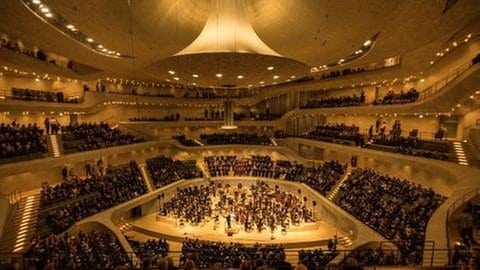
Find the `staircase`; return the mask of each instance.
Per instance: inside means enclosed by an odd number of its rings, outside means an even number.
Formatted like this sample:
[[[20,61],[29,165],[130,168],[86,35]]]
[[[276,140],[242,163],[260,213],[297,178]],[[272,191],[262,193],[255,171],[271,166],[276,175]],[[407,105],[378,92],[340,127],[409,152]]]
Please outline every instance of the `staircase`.
[[[453,162],[455,162],[458,164],[466,166],[470,166],[470,162],[468,160],[466,153],[466,144],[460,141],[452,141],[450,145],[451,151],[449,151],[455,155],[451,157]]]
[[[52,135],[48,135],[49,146],[49,152],[50,156],[57,157],[59,157],[61,154],[59,144],[59,139],[57,139],[57,135],[50,134]]]
[[[139,167],[142,177],[144,180],[146,184],[149,193],[150,192],[154,189],[154,187],[153,183],[147,171],[146,164],[140,164]]]
[[[328,200],[333,201],[335,200],[338,194],[340,188],[349,176],[350,176],[352,169],[353,168],[349,167],[348,166],[346,174],[344,176],[333,188],[326,196]]]
[[[33,195],[23,198],[17,203],[16,208],[10,217],[4,231],[2,239],[0,241],[0,253],[6,253],[13,252],[17,253],[25,251],[28,247],[30,242],[30,238],[35,234],[38,212],[40,204],[40,194]]]

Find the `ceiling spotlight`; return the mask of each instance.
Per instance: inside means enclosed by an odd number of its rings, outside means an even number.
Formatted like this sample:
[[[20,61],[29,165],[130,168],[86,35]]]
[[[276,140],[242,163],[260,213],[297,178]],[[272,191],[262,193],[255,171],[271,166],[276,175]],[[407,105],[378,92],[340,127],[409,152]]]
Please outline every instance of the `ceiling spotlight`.
[[[262,84],[266,83],[263,81],[258,82],[261,84]]]
[[[273,79],[278,79],[279,77],[279,75],[275,75],[274,74]]]
[[[169,70],[168,73],[172,75],[176,74],[175,73],[175,71]]]
[[[108,49],[104,48],[103,47],[102,52],[106,52],[107,50]]]
[[[452,44],[454,47],[458,46],[458,44],[455,40]]]
[[[192,77],[197,78],[200,76],[197,74],[193,74]]]
[[[49,8],[45,7],[44,7],[40,9],[42,13],[48,13],[50,11]]]
[[[216,75],[217,78],[221,78],[223,75],[224,74],[218,73]]]
[[[238,74],[237,79],[243,79],[245,77],[243,75],[239,75]]]
[[[291,78],[292,79],[293,79],[297,76],[293,75],[289,77]]]
[[[53,14],[51,13],[47,13],[44,15],[48,18],[54,17],[53,16]]]
[[[273,70],[275,68],[272,66],[270,66],[266,69],[269,70]]]
[[[430,64],[433,65],[434,63],[434,61],[430,61]]]
[[[69,23],[66,27],[71,30],[75,29],[74,25],[70,24]]]
[[[37,5],[41,3],[41,1],[39,0],[32,0],[33,5],[34,4],[38,4]]]
[[[468,42],[469,40],[467,37],[464,41],[464,42]]]
[[[121,54],[117,52],[115,53],[117,56],[121,56]]]
[[[467,38],[471,38],[472,34],[468,34],[467,37]]]
[[[100,44],[96,46],[99,48],[102,49],[103,47],[104,46]]]
[[[91,38],[87,38],[86,40],[87,42],[92,43],[94,40]]]
[[[177,81],[181,78],[178,77],[174,77],[172,78]]]
[[[368,46],[371,45],[372,41],[370,40],[368,40],[363,43],[364,46]]]
[[[420,82],[424,82],[425,80],[423,77],[420,81]]]

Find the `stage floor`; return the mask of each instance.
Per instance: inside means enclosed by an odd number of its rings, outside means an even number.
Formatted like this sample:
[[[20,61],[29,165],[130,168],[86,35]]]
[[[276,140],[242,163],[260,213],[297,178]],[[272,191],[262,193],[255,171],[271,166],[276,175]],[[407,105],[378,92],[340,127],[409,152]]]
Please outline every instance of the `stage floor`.
[[[236,242],[249,245],[257,243],[264,244],[282,244],[287,248],[302,248],[326,245],[329,239],[336,235],[339,239],[344,235],[328,223],[320,221],[309,223],[302,223],[298,226],[291,226],[284,235],[277,229],[273,234],[273,240],[270,229],[259,232],[256,230],[249,232],[245,232],[242,227],[232,222],[232,228],[236,232],[231,236],[227,235],[225,218],[221,218],[219,222],[215,225],[213,220],[197,226],[186,224],[182,227],[178,226],[176,218],[161,217],[157,219],[157,214],[153,213],[128,222],[133,225],[133,230],[140,232],[147,235],[164,238],[171,241],[181,242],[185,237],[196,239],[212,241],[231,242]]]

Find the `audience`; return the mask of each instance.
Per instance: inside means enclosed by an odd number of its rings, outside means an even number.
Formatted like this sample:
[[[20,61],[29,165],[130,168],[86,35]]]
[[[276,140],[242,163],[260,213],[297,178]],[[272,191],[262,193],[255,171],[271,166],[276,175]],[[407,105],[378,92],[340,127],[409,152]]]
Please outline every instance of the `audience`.
[[[361,73],[366,71],[366,69],[362,67],[360,67],[355,69],[351,68],[346,68],[341,71],[340,70],[334,71],[332,71],[328,73],[323,73],[321,77],[322,77],[322,79],[339,77],[344,76],[346,76],[352,74]]]
[[[174,135],[173,134],[172,139],[179,141],[182,145],[193,147],[191,146],[199,146],[201,145],[197,142],[191,139],[188,139],[184,136],[186,135]]]
[[[47,142],[42,130],[35,124],[21,125],[15,120],[11,123],[0,123],[0,163],[7,162],[11,162],[18,158],[26,159],[30,158],[43,156],[47,154]]]
[[[154,117],[135,117],[129,118],[129,121],[134,122],[148,122],[167,121],[179,121],[180,119],[180,115],[181,114],[177,113],[175,115],[173,114],[162,117],[164,118]]]
[[[64,146],[64,152],[68,153],[77,152],[88,151],[103,148],[123,145],[137,143],[145,141],[145,138],[137,137],[129,133],[124,132],[117,128],[112,127],[107,123],[103,122],[99,124],[93,123],[84,123],[62,127],[62,138]]]
[[[218,264],[214,267],[241,269],[263,269],[259,267],[264,267],[282,270],[291,269],[291,265],[285,261],[285,254],[283,246],[269,245],[261,245],[257,244],[251,247],[247,247],[237,243],[226,244],[219,242],[214,242],[195,240],[187,238],[183,241],[182,252],[180,259],[180,267],[187,268],[187,264],[193,265],[200,269],[212,269],[215,264]]]
[[[168,266],[168,261],[166,260],[169,250],[169,245],[166,240],[162,239],[152,239],[142,242],[131,239],[127,237],[129,243],[138,259],[140,260],[142,265],[142,269],[163,269],[159,267],[163,264]],[[168,268],[164,268],[165,270]]]
[[[28,267],[25,269],[113,269],[120,266],[127,268],[131,268],[131,262],[117,239],[110,232],[95,231],[88,233],[79,232],[77,235],[70,235],[67,233],[60,235],[51,235],[41,240],[38,236],[32,237],[30,247],[26,252],[25,257]]]
[[[451,223],[456,225],[452,226],[448,225],[459,233],[459,239],[454,246],[453,252],[451,255],[451,265],[464,269],[480,269],[480,244],[475,237],[480,229],[480,206],[478,202],[470,201],[463,207],[463,212],[458,223],[453,222]]]
[[[326,162],[321,165],[312,167],[306,167],[302,164],[298,164],[287,160],[281,160],[273,161],[270,156],[252,156],[248,158],[239,159],[235,156],[207,156],[203,158],[208,168],[209,173],[212,177],[227,176],[245,176],[262,177],[302,182],[310,186],[322,195],[326,195],[337,182],[344,173],[346,169],[346,164],[342,164],[334,160]]]
[[[54,203],[63,202],[52,208],[48,208],[49,212],[45,220],[41,220],[41,214],[39,214],[39,229],[45,229],[41,226],[47,226],[47,233],[50,230],[57,234],[66,230],[76,222],[84,218],[130,200],[147,192],[147,188],[136,162],[132,161],[127,165],[107,168],[104,175],[94,175],[76,184],[69,185],[63,183],[53,187],[44,187],[42,191],[42,206],[50,205]],[[77,200],[70,200],[71,198],[75,199],[78,194],[84,195]],[[62,192],[51,193],[52,189]],[[74,195],[69,195],[69,192],[78,193]]]
[[[303,250],[303,249],[298,252],[299,262],[305,266],[309,270],[316,270],[325,269],[326,267],[339,253],[335,251],[324,252],[320,247],[319,249],[309,250]]]
[[[380,247],[376,248],[359,248],[355,250],[348,254],[345,260],[344,258],[345,263],[348,259],[355,259],[359,266],[370,266],[374,265],[379,266],[383,265],[388,266],[400,265],[404,265],[405,261],[401,253],[396,250],[390,250],[388,251],[384,250]]]
[[[302,136],[309,139],[328,142],[342,144],[359,146],[362,147],[364,143],[364,138],[360,135],[359,131],[359,127],[354,125],[350,126],[343,124],[336,124],[326,123],[328,124],[319,125],[313,130]]]
[[[355,93],[351,96],[346,96],[334,97],[318,99],[319,100],[313,99],[309,100],[306,104],[299,107],[302,109],[323,108],[340,107],[359,106],[365,103],[365,94],[363,89],[358,97]]]
[[[3,37],[0,40],[0,47],[10,50],[14,52],[26,55],[37,59],[42,61],[56,65],[62,67],[70,69],[72,69],[74,65],[72,61],[70,59],[65,65],[61,63],[59,63],[54,59],[50,57],[46,56],[48,55],[44,50],[40,49],[34,49],[36,50],[29,49],[23,46],[18,42],[13,42],[8,39],[9,38]]]
[[[426,225],[435,209],[446,199],[431,189],[427,189],[407,181],[385,175],[381,175],[370,169],[355,169],[341,187],[336,202],[341,207],[396,244],[402,254],[403,264],[421,264]]]
[[[271,145],[271,141],[269,135],[263,135],[242,133],[238,133],[224,133],[202,134],[200,136],[200,140],[206,145],[215,145],[236,144],[260,145]]]
[[[197,166],[195,160],[185,160],[187,161],[174,160],[170,157],[166,157],[162,155],[151,159],[147,159],[147,168],[152,180],[154,185],[158,188],[162,187],[179,180],[184,179],[200,178],[203,177],[203,173],[201,171]]]
[[[12,99],[24,100],[35,101],[49,102],[68,103],[79,103],[81,98],[77,97],[67,97],[69,98],[64,97],[64,93],[60,91],[58,92],[54,91],[38,90],[23,88],[12,88]]]
[[[405,93],[403,90],[399,93],[397,94],[392,90],[388,91],[386,95],[380,100],[375,100],[372,105],[384,105],[401,104],[414,102],[418,100],[420,94],[415,88],[411,88],[410,90]]]
[[[432,141],[422,140],[418,139],[418,130],[411,131],[408,137],[401,136],[401,125],[399,120],[397,120],[392,127],[387,136],[386,131],[386,127],[385,122],[379,129],[377,123],[377,134],[373,136],[373,126],[370,128],[368,137],[370,142],[366,147],[382,150],[388,150],[389,146],[393,151],[408,155],[418,156],[443,160],[449,160],[449,147],[448,143],[440,140]],[[440,135],[436,136],[440,138]],[[443,138],[442,134],[441,138]]]

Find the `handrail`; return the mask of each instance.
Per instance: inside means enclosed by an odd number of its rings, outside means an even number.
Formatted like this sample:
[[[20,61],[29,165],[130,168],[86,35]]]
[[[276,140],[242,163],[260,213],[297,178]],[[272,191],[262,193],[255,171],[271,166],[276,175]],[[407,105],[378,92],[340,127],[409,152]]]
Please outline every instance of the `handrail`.
[[[457,209],[468,201],[474,198],[475,196],[480,194],[480,188],[476,188],[476,189],[470,191],[463,195],[452,203],[451,203],[446,212],[446,231],[447,241],[448,253],[449,263],[451,259],[451,254],[450,250],[451,244],[449,222],[450,224],[450,215],[457,210]],[[456,203],[461,202],[460,205]]]
[[[29,263],[33,258],[33,262],[35,258],[27,256],[26,253],[18,253],[12,252],[10,253],[0,253],[0,260],[4,260],[8,258],[12,258],[15,257],[21,260],[22,269],[28,269]],[[323,251],[323,255],[332,254],[336,254],[336,256],[331,260],[335,260],[343,262],[349,256],[351,252],[358,250],[362,250],[362,248],[358,249],[337,249],[334,251],[329,251],[327,250]],[[287,258],[293,256],[298,255],[299,251],[297,250],[288,250],[288,249],[284,251]],[[177,255],[175,257],[179,256],[183,252],[180,250],[168,250],[167,256]],[[125,252],[131,263],[136,260],[132,260],[138,255],[134,252]],[[450,249],[442,249],[433,248],[429,249],[425,249],[425,251],[437,252],[441,252],[450,251]],[[395,253],[400,251],[397,249],[381,249],[386,253],[394,252]],[[378,266],[383,266],[374,262],[373,264],[367,264],[362,266],[369,267],[373,267],[373,269]],[[408,266],[412,269],[416,266],[414,265],[403,265]],[[433,260],[429,264],[433,266]],[[179,262],[174,263],[177,267]],[[58,251],[54,253],[59,254]],[[394,266],[400,266],[398,265],[391,265]],[[304,250],[309,250],[308,248]]]
[[[427,98],[433,95],[446,86],[455,79],[466,72],[467,71],[472,70],[475,68],[479,69],[480,65],[480,64],[473,64],[471,60],[467,61],[469,62],[463,64],[459,67],[458,67],[454,70],[428,87],[423,90],[420,91],[420,95],[418,100],[422,100]]]

